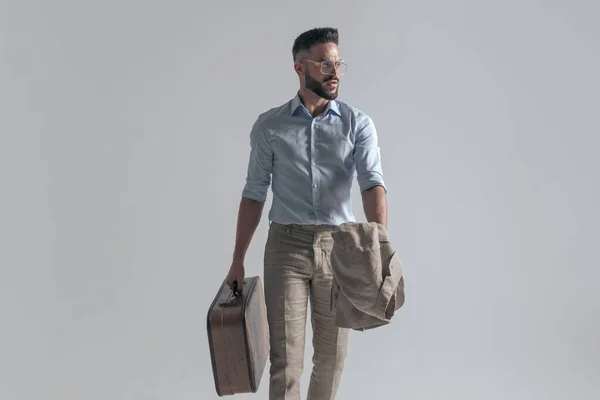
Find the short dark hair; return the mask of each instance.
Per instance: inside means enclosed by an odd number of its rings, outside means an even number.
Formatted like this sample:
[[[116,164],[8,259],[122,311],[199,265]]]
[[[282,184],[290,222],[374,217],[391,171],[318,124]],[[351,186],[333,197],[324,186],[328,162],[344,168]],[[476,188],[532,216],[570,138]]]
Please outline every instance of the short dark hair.
[[[295,39],[292,50],[294,62],[299,54],[300,53],[309,51],[311,47],[317,44],[328,43],[332,43],[339,44],[339,36],[337,28],[327,27],[323,27],[321,28],[316,28],[303,32]]]

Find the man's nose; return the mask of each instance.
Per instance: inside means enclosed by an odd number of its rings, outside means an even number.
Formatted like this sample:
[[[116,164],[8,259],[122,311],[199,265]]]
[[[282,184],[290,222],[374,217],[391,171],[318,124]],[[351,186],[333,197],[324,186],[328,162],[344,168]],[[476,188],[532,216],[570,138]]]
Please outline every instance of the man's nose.
[[[331,72],[330,76],[333,77],[340,79],[339,78],[341,74],[340,75],[339,67],[334,65],[332,73]]]

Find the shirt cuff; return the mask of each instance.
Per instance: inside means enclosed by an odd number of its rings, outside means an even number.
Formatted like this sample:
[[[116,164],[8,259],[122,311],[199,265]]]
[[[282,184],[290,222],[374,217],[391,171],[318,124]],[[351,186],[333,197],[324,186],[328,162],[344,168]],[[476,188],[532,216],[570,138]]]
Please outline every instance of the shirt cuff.
[[[267,199],[267,193],[268,189],[252,189],[247,186],[246,186],[242,192],[242,197],[254,200],[265,203]]]
[[[357,177],[361,193],[376,186],[382,186],[385,192],[387,193],[387,188],[383,179],[383,177],[380,173],[376,172],[366,172]]]

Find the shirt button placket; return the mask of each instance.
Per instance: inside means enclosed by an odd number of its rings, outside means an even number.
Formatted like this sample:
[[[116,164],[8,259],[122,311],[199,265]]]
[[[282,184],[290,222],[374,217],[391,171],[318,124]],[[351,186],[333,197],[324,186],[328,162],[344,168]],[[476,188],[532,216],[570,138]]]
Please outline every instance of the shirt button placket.
[[[318,172],[316,166],[315,141],[316,133],[316,129],[315,125],[316,119],[313,118],[311,122],[311,156],[310,154],[311,160],[312,182],[313,211],[315,218],[315,222],[319,221],[318,220],[317,210],[319,209],[318,194],[318,180]]]

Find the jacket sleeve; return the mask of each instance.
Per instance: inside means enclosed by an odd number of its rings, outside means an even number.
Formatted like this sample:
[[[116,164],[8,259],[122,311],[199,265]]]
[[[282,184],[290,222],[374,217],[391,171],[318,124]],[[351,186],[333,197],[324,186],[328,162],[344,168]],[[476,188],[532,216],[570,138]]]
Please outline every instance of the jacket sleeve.
[[[334,244],[332,251],[332,266],[335,282],[332,298],[335,302],[336,318],[336,325],[359,330],[369,329],[387,324],[391,321],[396,310],[403,306],[405,300],[403,275],[404,269],[383,225],[373,222],[369,223],[349,222],[343,224],[332,233]]]

